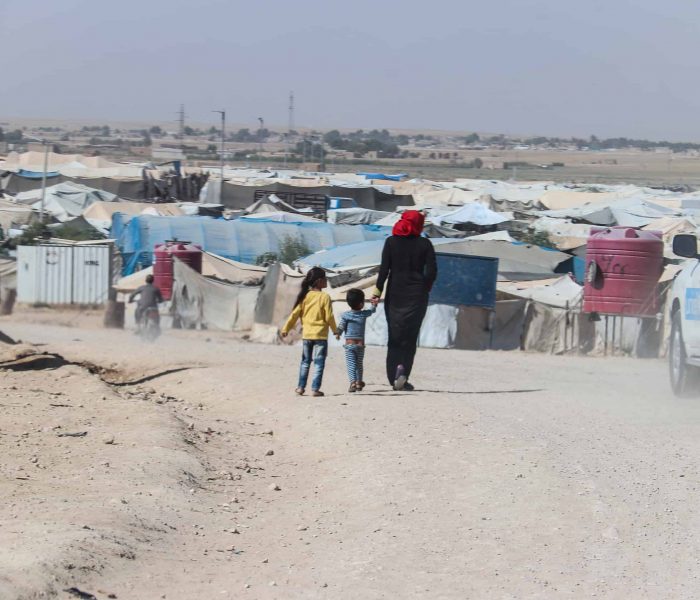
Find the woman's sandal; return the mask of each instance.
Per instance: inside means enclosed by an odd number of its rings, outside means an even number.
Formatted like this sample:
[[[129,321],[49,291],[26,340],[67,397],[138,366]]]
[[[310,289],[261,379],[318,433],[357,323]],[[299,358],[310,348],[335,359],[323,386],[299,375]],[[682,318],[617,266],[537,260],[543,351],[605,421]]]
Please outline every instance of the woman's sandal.
[[[295,393],[300,396],[305,394],[305,389],[299,387],[295,389]]]

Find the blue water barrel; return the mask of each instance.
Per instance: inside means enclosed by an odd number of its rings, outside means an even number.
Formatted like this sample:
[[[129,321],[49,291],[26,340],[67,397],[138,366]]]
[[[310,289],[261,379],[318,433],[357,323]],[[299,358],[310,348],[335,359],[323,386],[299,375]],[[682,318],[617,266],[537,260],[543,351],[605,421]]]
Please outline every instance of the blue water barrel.
[[[496,300],[496,285],[498,269],[498,258],[436,252],[438,271],[438,276],[430,295],[430,303],[494,308]]]

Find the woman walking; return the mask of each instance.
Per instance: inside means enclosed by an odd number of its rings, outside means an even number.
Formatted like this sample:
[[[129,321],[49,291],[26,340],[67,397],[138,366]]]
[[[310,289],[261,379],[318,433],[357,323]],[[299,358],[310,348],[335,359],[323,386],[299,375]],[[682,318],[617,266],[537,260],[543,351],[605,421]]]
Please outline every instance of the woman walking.
[[[388,381],[396,390],[414,390],[413,386],[408,382],[413,365],[420,328],[427,309],[429,294],[437,275],[437,267],[433,244],[427,239],[420,236],[424,223],[424,214],[414,210],[410,210],[403,213],[401,218],[394,226],[391,237],[387,238],[382,253],[382,259],[373,299],[375,304],[380,297],[388,280],[385,301],[385,312],[388,325],[388,347],[386,365]]]

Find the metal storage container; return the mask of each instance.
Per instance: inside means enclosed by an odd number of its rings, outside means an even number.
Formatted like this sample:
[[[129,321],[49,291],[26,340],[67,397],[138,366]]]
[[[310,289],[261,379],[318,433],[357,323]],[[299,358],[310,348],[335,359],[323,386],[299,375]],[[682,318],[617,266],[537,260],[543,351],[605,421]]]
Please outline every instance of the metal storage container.
[[[659,302],[657,284],[663,270],[663,244],[661,231],[642,231],[627,227],[614,227],[612,228],[592,228],[587,245],[584,293],[584,312],[628,316],[654,316],[659,310]]]
[[[17,251],[17,287],[18,301],[26,303],[64,305],[72,304],[85,305],[102,305],[107,301],[110,285],[111,247],[107,245],[77,245],[73,246],[51,245],[39,245],[37,246],[18,246]]]
[[[496,285],[498,269],[498,258],[445,253],[440,252],[436,254],[438,270],[438,276],[430,295],[430,303],[441,304],[494,308],[496,300]]]
[[[154,251],[155,262],[153,267],[154,283],[160,290],[163,296],[164,300],[168,300],[172,297],[173,281],[173,257],[177,258],[199,273],[201,273],[202,267],[202,251],[200,246],[192,244],[186,241],[169,240],[161,244],[156,244]]]

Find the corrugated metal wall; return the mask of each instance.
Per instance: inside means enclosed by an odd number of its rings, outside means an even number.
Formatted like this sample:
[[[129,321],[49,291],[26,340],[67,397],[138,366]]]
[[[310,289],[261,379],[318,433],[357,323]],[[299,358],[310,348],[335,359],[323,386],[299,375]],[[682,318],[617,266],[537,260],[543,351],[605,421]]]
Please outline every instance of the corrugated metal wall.
[[[107,302],[110,282],[110,246],[66,246],[42,245],[40,246],[20,246],[17,253],[18,267],[18,301],[33,304],[66,304],[97,305]]]

